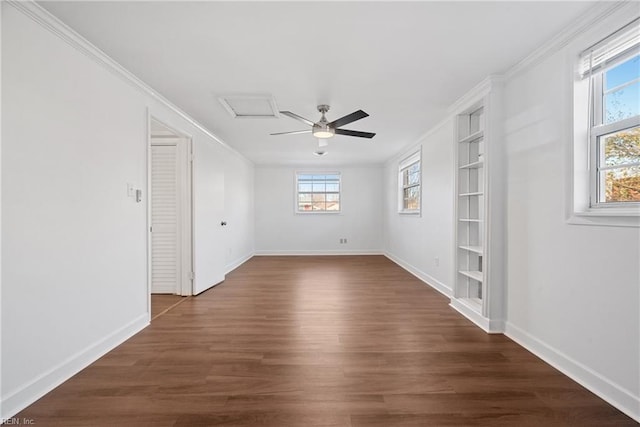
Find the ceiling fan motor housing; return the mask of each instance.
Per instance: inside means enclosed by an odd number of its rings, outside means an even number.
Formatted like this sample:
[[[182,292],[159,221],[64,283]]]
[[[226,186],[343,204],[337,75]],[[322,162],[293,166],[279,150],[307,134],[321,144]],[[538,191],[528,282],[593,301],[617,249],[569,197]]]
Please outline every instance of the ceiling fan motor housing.
[[[329,111],[330,108],[329,105],[322,104],[317,106],[318,111],[321,112],[322,116],[318,122],[313,125],[312,129],[312,133],[315,137],[320,138],[329,138],[335,136],[335,129],[329,126],[329,124],[324,114]]]

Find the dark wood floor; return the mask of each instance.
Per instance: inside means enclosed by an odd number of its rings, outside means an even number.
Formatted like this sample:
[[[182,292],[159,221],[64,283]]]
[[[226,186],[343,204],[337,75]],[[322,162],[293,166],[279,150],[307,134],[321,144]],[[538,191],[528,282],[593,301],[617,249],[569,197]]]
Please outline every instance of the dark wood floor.
[[[197,297],[190,298],[156,319],[149,327],[19,414],[43,426],[315,426],[625,426],[636,423],[502,335],[488,335],[448,307],[448,300],[382,256],[355,256],[351,257],[255,257],[229,275],[224,283]]]
[[[151,294],[151,321],[164,314],[186,300],[186,298],[178,295],[162,294]]]

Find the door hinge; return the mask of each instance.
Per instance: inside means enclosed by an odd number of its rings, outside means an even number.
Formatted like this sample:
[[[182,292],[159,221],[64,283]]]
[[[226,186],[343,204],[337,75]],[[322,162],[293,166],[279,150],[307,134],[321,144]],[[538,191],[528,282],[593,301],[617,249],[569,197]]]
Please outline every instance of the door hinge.
[[[153,230],[152,231],[152,226],[150,226],[149,231],[152,232]]]

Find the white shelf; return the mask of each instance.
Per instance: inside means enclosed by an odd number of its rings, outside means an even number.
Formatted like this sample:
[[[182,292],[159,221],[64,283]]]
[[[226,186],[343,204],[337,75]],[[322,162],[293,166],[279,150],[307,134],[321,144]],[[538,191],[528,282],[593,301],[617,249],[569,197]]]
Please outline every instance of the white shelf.
[[[479,271],[459,271],[459,273],[470,278],[475,280],[479,282],[483,282],[483,273]]]
[[[483,166],[483,161],[478,161],[474,162],[460,166],[459,169],[473,169],[482,168]]]
[[[505,295],[503,277],[505,250],[499,245],[491,245],[491,243],[504,241],[505,228],[501,214],[505,210],[501,196],[501,184],[504,180],[504,165],[500,159],[504,152],[503,131],[504,125],[499,114],[503,97],[501,80],[490,78],[481,92],[474,92],[456,111],[456,134],[451,141],[455,148],[455,213],[456,225],[455,229],[454,292],[451,305],[488,332],[501,332],[503,327],[503,311]]]
[[[474,133],[459,140],[459,143],[465,143],[474,141],[483,138],[484,134],[482,130],[479,131]]]
[[[481,255],[483,255],[483,250],[481,246],[459,246],[459,248],[467,251],[475,253]]]

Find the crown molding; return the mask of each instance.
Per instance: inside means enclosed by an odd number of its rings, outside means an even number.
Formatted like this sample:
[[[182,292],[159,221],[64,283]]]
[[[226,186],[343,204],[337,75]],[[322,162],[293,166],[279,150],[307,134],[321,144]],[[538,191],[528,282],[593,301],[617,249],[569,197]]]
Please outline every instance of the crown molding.
[[[590,9],[584,14],[574,21],[574,25],[571,25],[539,47],[519,62],[504,73],[505,79],[510,79],[521,72],[529,69],[564,47],[580,35],[584,33],[598,23],[622,8],[634,2],[627,0],[622,1],[602,1],[598,3]]]
[[[253,165],[253,162],[193,118],[187,113],[166,98],[102,51],[33,0],[3,0],[7,3],[44,28],[52,33],[72,47],[94,61],[144,94],[149,96],[169,109],[203,133],[230,151],[245,159]]]
[[[451,105],[447,111],[449,115],[456,114],[470,107],[471,104],[476,103],[478,99],[486,95],[496,88],[502,85],[505,80],[504,75],[493,74],[488,76]]]

